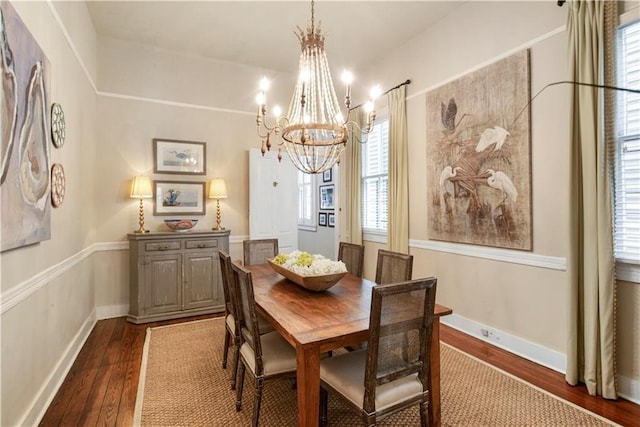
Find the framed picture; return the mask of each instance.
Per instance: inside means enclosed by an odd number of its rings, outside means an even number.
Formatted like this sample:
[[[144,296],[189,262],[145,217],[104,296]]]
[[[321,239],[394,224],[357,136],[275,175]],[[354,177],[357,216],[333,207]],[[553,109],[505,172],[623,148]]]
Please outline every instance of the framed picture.
[[[155,173],[179,174],[194,175],[206,175],[206,143],[163,139],[155,138],[153,141],[154,159],[155,157],[154,170]]]
[[[320,191],[320,209],[334,209],[334,185],[332,184],[330,185],[324,185],[319,187]]]
[[[327,213],[325,212],[320,212],[319,215],[319,221],[318,221],[320,226],[327,226]]]
[[[427,223],[427,238],[434,240],[531,251],[532,247],[531,129],[528,102],[530,98],[530,59],[528,50],[522,50],[432,90],[426,93],[427,114],[426,119],[426,180],[427,198],[430,204],[424,219]]]
[[[204,215],[206,212],[205,195],[205,182],[158,181],[154,181],[154,215]]]
[[[333,212],[328,214],[328,226],[331,227],[335,227],[335,212],[334,214]]]
[[[323,172],[323,182],[331,182],[332,180],[332,169],[329,169]]]

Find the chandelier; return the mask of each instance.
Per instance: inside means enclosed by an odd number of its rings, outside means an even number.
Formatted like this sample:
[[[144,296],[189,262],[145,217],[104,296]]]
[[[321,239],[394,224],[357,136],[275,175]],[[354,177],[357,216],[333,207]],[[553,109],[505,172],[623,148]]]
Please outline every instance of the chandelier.
[[[366,122],[363,128],[350,118],[352,73],[345,71],[342,75],[346,87],[346,94],[344,100],[346,115],[342,113],[334,88],[324,47],[325,36],[321,32],[320,23],[315,27],[314,0],[311,4],[311,20],[304,31],[298,27],[296,34],[301,44],[298,79],[290,103],[287,115],[281,117],[281,110],[276,105],[273,110],[274,121],[272,125],[267,124],[267,114],[266,93],[269,87],[269,82],[265,77],[261,81],[257,101],[259,106],[256,122],[259,136],[262,140],[261,151],[263,155],[272,148],[272,134],[278,147],[278,159],[282,160],[282,151],[286,152],[296,168],[305,173],[314,174],[324,172],[338,163],[349,139],[360,142],[362,134],[369,134],[375,117],[374,99],[381,94],[378,85],[370,93],[370,99],[364,106],[366,114]]]

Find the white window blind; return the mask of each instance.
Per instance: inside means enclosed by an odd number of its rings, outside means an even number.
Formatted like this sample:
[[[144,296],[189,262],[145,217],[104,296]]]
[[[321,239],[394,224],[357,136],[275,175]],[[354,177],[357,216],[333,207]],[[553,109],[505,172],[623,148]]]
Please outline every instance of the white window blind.
[[[615,243],[615,256],[618,261],[626,263],[640,265],[640,95],[623,91],[617,91],[617,98],[618,102],[616,123],[617,133],[616,151],[614,211]],[[640,89],[640,20],[620,28],[618,34],[618,65],[617,69],[618,87]]]
[[[363,230],[371,232],[386,232],[388,216],[388,155],[389,125],[388,118],[376,121],[366,143],[362,145],[362,224]]]
[[[298,171],[298,226],[315,227],[314,185],[314,175],[302,173],[301,171]]]

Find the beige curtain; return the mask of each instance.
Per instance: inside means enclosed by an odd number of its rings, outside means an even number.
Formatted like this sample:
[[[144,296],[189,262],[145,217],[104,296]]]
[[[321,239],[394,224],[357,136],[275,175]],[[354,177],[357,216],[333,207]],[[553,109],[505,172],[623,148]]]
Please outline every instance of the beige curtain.
[[[612,181],[611,144],[604,135],[613,136],[603,128],[605,116],[611,116],[608,108],[612,103],[605,103],[606,90],[573,84],[571,139],[572,154],[571,163],[571,248],[569,269],[570,285],[566,381],[574,386],[579,380],[585,383],[591,395],[600,394],[606,398],[616,399],[615,344],[615,265],[613,255],[612,210]],[[616,2],[575,0],[567,3],[569,7],[568,23],[570,80],[583,83],[602,84],[607,82],[602,72],[606,63],[613,64],[612,60],[605,60],[604,46],[612,46],[615,30]]]
[[[388,178],[389,194],[388,217],[388,244],[389,250],[408,254],[409,220],[408,189],[408,144],[406,110],[406,86],[402,85],[398,88],[390,91],[388,95],[389,111],[389,165]]]
[[[358,140],[362,135],[352,135],[345,150],[344,163],[344,168],[341,167],[341,177],[344,173],[345,191],[344,197],[345,203],[341,205],[346,211],[343,216],[345,222],[344,227],[344,240],[351,243],[358,244],[362,244],[361,205],[361,144]],[[352,120],[361,127],[362,123],[362,110],[360,106],[351,111]]]

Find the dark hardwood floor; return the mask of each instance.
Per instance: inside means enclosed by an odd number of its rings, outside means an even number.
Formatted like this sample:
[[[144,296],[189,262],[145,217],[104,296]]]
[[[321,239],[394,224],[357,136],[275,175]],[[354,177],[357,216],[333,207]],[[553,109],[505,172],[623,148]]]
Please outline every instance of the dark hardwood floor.
[[[126,322],[123,317],[99,321],[93,330],[57,394],[40,423],[41,426],[128,426],[132,424],[144,341],[147,327],[193,320],[212,316],[201,317],[136,325]],[[442,341],[554,394],[624,426],[640,426],[640,406],[625,400],[611,401],[598,397],[589,396],[584,386],[572,387],[565,383],[563,375],[492,346],[443,325],[440,332]]]

